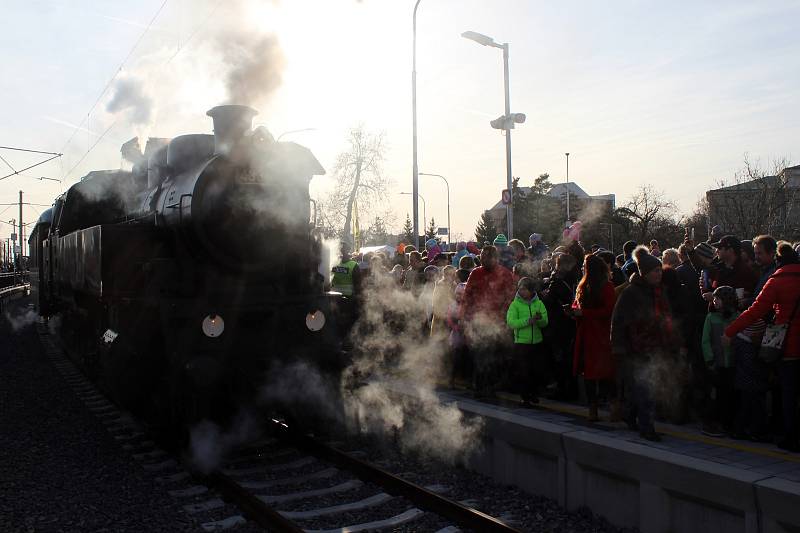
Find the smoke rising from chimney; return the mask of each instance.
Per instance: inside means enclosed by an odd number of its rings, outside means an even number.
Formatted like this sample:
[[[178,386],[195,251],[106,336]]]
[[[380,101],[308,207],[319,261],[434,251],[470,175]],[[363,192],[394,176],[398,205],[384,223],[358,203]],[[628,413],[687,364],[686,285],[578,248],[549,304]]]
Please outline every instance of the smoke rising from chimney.
[[[229,66],[224,81],[230,102],[247,105],[256,105],[271,96],[281,85],[283,72],[286,65],[286,60],[282,49],[276,36],[271,34],[263,35],[238,30],[221,34],[217,39],[225,64]]]

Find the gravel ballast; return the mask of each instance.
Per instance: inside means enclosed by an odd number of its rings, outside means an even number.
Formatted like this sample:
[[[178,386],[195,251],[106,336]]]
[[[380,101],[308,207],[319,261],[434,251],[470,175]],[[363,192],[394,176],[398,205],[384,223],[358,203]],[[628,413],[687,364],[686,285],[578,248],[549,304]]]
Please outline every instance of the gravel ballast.
[[[6,317],[0,320],[0,530],[16,532],[65,532],[104,531],[125,532],[162,531],[198,531],[199,527],[155,479],[159,474],[146,471],[122,446],[78,397],[48,357],[40,342],[35,325],[30,323],[15,331]],[[29,311],[29,299],[8,302],[6,310],[12,317],[22,316]]]

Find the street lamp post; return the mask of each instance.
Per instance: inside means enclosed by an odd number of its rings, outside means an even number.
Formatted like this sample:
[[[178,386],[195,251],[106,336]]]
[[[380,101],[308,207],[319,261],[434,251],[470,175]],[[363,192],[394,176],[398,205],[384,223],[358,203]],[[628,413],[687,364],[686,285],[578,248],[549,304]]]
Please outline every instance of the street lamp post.
[[[417,112],[416,89],[416,17],[419,4],[421,0],[416,0],[413,12],[412,67],[412,128],[413,132],[412,149],[412,156],[413,160],[412,167],[413,213],[414,243],[417,249],[419,249],[418,202],[417,197],[419,192],[418,181],[418,155],[417,132]]]
[[[449,184],[447,180],[444,176],[437,174],[420,172],[419,175],[438,177],[440,178],[445,182],[447,191],[447,212],[448,234],[448,245],[452,242],[451,236],[452,232],[450,217],[450,193]]]
[[[420,194],[416,194],[416,198],[417,197],[423,201],[423,218],[426,219],[426,204],[425,200]],[[415,237],[415,242],[418,244],[415,244],[415,245],[419,251],[419,237],[418,233]],[[406,195],[412,195],[413,197],[413,193],[406,192],[402,192],[399,194]],[[413,203],[417,204],[417,201]],[[416,228],[415,231],[417,231]]]
[[[566,211],[567,225],[570,221],[570,201],[569,178],[569,152],[565,153],[566,159]]]
[[[614,249],[614,244],[613,227],[613,223],[600,223],[597,225],[603,226],[607,226],[609,227],[610,235],[610,249],[613,253]]]
[[[525,115],[520,113],[512,115],[510,111],[509,70],[508,62],[509,54],[509,43],[498,44],[491,37],[472,31],[468,31],[461,34],[464,38],[472,40],[482,45],[502,49],[503,53],[504,81],[504,106],[505,112],[504,116],[491,122],[492,127],[505,130],[506,138],[505,146],[506,152],[506,166],[507,188],[510,194],[513,190],[512,177],[511,146],[511,131],[514,127],[514,123],[521,123],[525,121]],[[507,204],[507,231],[509,239],[513,238],[513,201]]]

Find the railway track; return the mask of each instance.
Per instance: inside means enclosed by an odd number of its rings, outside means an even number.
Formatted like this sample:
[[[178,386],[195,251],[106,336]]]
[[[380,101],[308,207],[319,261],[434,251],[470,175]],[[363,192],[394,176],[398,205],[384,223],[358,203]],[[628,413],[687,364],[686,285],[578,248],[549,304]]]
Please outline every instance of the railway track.
[[[56,345],[45,323],[39,322],[36,327],[47,354],[75,392],[121,446],[163,485],[204,531],[217,531],[231,529],[251,531],[262,530],[281,532],[350,532],[383,530],[452,533],[465,530],[508,533],[519,531],[510,524],[472,508],[470,501],[456,501],[445,497],[450,488],[440,485],[422,487],[357,457],[361,452],[345,452],[305,434],[296,433],[280,421],[273,420],[268,423],[269,437],[242,447],[229,454],[218,469],[206,475],[193,470],[188,464],[158,447],[158,438],[148,433],[147,429],[128,414],[119,410],[81,374]]]
[[[322,532],[352,532],[388,529],[423,531],[436,521],[440,526],[429,530],[450,533],[465,530],[508,533],[519,531],[509,524],[471,508],[467,503],[455,501],[444,496],[449,487],[439,486],[422,487],[384,470],[358,457],[356,453],[346,453],[306,435],[294,433],[281,422],[272,420],[274,440],[262,447],[251,447],[235,454],[225,467],[205,477],[204,482],[243,511],[247,518],[270,531],[291,532],[309,531]],[[217,522],[203,524],[208,531],[241,522],[243,517],[231,516]],[[209,506],[219,504],[210,500]],[[202,503],[196,509],[206,508]]]

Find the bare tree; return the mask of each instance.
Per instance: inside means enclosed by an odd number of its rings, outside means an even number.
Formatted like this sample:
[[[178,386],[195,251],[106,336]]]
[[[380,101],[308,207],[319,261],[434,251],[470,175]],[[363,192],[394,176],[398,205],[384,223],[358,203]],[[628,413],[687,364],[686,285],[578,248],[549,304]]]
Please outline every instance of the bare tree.
[[[366,132],[362,124],[350,129],[347,149],[339,154],[332,173],[336,182],[334,190],[323,204],[324,209],[323,220],[329,231],[340,237],[343,243],[353,246],[352,226],[354,203],[358,206],[360,220],[365,220],[375,205],[385,199],[389,184],[389,180],[383,176],[381,169],[385,148],[382,134]]]
[[[773,159],[766,169],[758,159],[753,160],[745,153],[743,167],[736,172],[731,180],[720,180],[718,189],[707,192],[707,199],[712,224],[720,224],[726,233],[732,233],[744,238],[750,238],[762,233],[767,233],[777,236],[786,236],[793,233],[791,221],[793,217],[792,209],[796,206],[798,188],[792,186],[790,175],[784,171],[789,165],[788,158]]]
[[[639,242],[643,242],[652,236],[664,226],[675,225],[674,214],[677,210],[675,203],[665,197],[663,192],[657,190],[650,185],[642,185],[625,206],[618,209],[616,214],[629,219],[631,223],[632,236]]]

